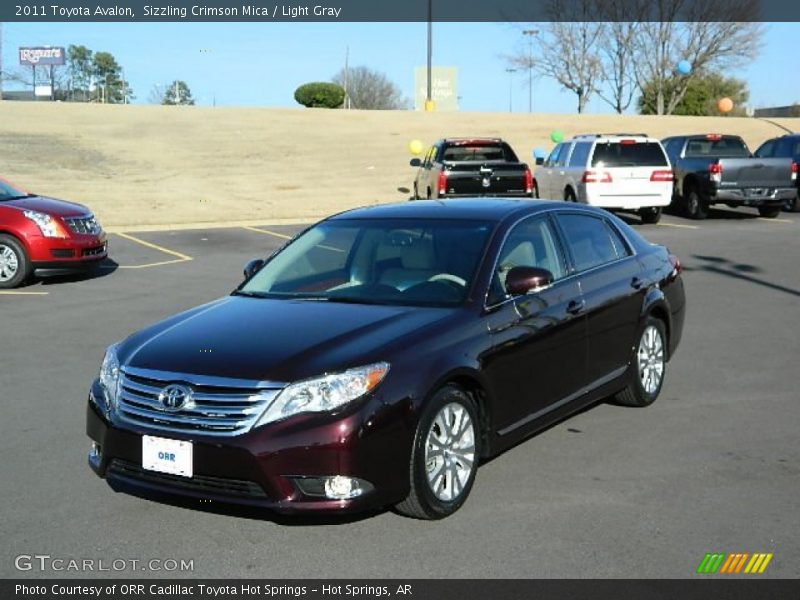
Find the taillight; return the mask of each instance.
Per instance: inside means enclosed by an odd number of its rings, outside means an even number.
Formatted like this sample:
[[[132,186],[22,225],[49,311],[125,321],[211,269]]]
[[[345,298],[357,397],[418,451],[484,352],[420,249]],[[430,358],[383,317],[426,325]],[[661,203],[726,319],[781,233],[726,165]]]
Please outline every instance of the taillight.
[[[800,168],[797,162],[792,162],[791,169],[791,179],[792,181],[796,181],[798,176],[798,170],[800,170]]]
[[[720,134],[715,134],[711,133],[713,134],[708,134],[704,137],[709,140],[714,141],[718,141],[722,139],[722,135]]]
[[[438,195],[441,196],[445,195],[447,190],[447,175],[445,171],[441,171],[438,176],[437,189],[438,187]]]
[[[532,192],[533,186],[533,179],[532,172],[530,168],[526,168],[524,175],[525,188],[525,192],[528,194]]]
[[[723,169],[721,163],[713,163],[709,165],[709,172],[711,181],[718,183],[721,182]]]
[[[634,145],[638,142],[636,140],[632,139],[624,139],[620,140],[620,142],[621,145]]]
[[[653,182],[669,182],[673,181],[673,172],[670,170],[656,170],[651,174],[650,181]]]
[[[581,181],[584,183],[612,183],[612,178],[610,173],[606,171],[597,172],[597,171],[588,170],[583,173]]]
[[[673,254],[669,254],[669,260],[673,268],[672,275],[675,276],[679,275],[683,269],[682,264],[680,260],[677,256]]]

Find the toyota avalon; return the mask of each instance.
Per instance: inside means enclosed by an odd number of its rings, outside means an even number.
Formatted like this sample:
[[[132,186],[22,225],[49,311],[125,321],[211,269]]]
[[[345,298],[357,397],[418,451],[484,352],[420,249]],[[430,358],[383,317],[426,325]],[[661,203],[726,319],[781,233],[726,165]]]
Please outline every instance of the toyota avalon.
[[[467,500],[480,463],[585,406],[610,397],[623,405],[644,406],[655,401],[664,385],[666,366],[681,340],[685,303],[680,261],[663,246],[651,244],[614,215],[592,207],[541,201],[472,199],[384,205],[341,213],[307,229],[266,260],[253,260],[245,268],[245,280],[231,295],[164,320],[109,347],[89,394],[86,431],[91,439],[89,466],[115,489],[142,494],[169,494],[262,507],[281,512],[349,512],[393,506],[403,514],[424,519],[439,519],[456,511]]]

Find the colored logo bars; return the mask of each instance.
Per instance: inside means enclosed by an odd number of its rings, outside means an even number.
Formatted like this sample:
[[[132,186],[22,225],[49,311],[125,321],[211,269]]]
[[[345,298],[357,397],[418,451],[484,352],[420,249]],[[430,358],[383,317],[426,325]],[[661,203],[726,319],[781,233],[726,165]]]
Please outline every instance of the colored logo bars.
[[[760,574],[764,572],[773,557],[773,553],[731,553],[727,554],[723,553],[707,553],[696,570],[697,574]]]

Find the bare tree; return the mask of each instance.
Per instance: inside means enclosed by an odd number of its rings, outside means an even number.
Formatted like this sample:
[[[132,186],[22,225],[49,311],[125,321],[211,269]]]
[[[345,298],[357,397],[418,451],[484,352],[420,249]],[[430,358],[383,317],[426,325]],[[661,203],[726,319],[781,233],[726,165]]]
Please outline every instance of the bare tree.
[[[409,103],[403,96],[401,90],[382,73],[364,66],[353,68],[349,68],[346,75],[347,87],[346,91],[353,108],[370,110],[393,109],[408,109]],[[333,77],[332,81],[344,87],[345,79],[345,73],[344,68]]]
[[[762,30],[760,24],[754,21],[758,18],[758,3],[747,0],[655,0],[648,3],[649,19],[640,23],[634,41],[634,70],[637,87],[642,94],[647,87],[654,92],[656,114],[671,114],[683,98],[694,74],[714,70],[722,71],[739,65],[758,55]],[[692,65],[692,73],[683,77],[675,77],[675,65],[683,59]],[[615,0],[628,4],[632,0]]]
[[[542,75],[555,80],[564,88],[577,94],[577,113],[582,113],[591,97],[597,90],[598,83],[603,73],[602,64],[598,50],[598,42],[604,32],[605,24],[597,21],[596,3],[591,0],[550,0],[547,8],[547,12],[552,21],[545,26],[540,50],[534,60],[533,68]],[[510,62],[517,67],[528,69],[531,65],[531,59],[527,52],[520,52],[510,58]]]

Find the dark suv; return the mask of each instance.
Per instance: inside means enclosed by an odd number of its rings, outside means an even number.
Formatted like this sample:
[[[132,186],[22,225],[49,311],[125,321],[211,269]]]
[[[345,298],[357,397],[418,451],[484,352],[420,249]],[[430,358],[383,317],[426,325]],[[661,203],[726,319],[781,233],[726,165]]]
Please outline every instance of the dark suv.
[[[797,172],[800,161],[800,134],[788,134],[781,137],[771,139],[766,141],[755,151],[754,155],[759,158],[791,158],[793,162],[793,169]],[[784,209],[790,212],[800,212],[800,202],[797,200],[800,195],[800,177],[795,176],[795,184],[798,188],[798,192],[791,198],[785,201]]]
[[[615,216],[596,208],[533,200],[475,199],[460,201],[422,201],[343,212],[308,229],[267,260],[248,263],[245,282],[231,295],[164,320],[109,347],[89,396],[86,431],[93,442],[88,464],[117,489],[178,494],[208,500],[249,504],[285,512],[314,511],[343,512],[390,506],[417,518],[441,518],[459,509],[469,494],[480,461],[506,450],[527,436],[600,399],[615,395],[619,403],[640,407],[654,402],[661,390],[667,363],[681,340],[685,304],[680,262],[662,246],[651,244]]]

